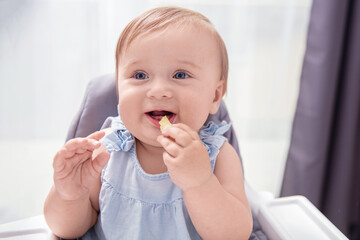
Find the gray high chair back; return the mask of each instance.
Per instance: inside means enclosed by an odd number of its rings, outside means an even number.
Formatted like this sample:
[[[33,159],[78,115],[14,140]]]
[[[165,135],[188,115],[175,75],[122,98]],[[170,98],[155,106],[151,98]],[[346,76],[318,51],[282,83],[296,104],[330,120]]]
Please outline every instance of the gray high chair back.
[[[85,137],[101,128],[105,120],[109,116],[117,116],[117,98],[115,82],[115,74],[109,74],[107,75],[103,75],[91,80],[88,85],[81,106],[74,119],[69,129],[66,140],[78,137]],[[219,109],[217,113],[209,116],[206,122],[211,121],[218,123],[224,120],[228,122],[231,122],[225,103],[222,101]],[[234,148],[240,157],[240,153],[237,138],[232,126],[229,131],[224,134],[228,141]],[[254,226],[253,233],[249,239],[254,239],[265,240],[266,238],[257,222],[254,219]]]

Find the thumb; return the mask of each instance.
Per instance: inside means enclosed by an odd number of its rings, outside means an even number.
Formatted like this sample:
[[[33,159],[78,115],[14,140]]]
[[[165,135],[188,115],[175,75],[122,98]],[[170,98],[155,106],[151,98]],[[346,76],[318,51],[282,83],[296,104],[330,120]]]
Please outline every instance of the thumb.
[[[106,136],[105,135],[105,130],[100,130],[102,131],[97,131],[93,133],[86,137],[92,139],[99,141],[102,137]]]
[[[100,174],[103,168],[104,168],[108,161],[110,157],[110,153],[109,153],[105,150],[103,151],[102,151],[93,159],[92,164],[95,171],[99,174]]]

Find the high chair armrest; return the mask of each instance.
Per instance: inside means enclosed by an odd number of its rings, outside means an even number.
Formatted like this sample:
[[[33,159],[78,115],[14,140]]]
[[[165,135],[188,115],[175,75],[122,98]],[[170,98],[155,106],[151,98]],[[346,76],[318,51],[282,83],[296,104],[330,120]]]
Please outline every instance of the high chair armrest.
[[[245,184],[246,193],[252,209],[252,211],[259,223],[263,231],[269,239],[280,240],[292,240],[315,239],[319,240],[323,239],[334,240],[344,240],[349,239],[307,199],[303,196],[295,196],[276,198],[270,193],[264,192],[255,192],[246,182]]]
[[[43,215],[33,217],[27,218],[16,221],[11,222],[2,224],[0,224],[0,239],[7,239],[28,240],[55,240],[59,239],[51,232],[46,223]]]

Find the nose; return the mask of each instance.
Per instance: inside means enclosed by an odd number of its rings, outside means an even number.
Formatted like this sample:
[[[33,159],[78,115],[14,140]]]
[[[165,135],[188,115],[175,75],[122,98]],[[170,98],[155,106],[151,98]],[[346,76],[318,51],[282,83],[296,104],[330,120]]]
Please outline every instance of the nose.
[[[152,79],[151,84],[150,82],[149,88],[147,92],[147,97],[156,99],[161,100],[165,99],[170,98],[173,96],[173,90],[171,86],[171,84],[168,79],[162,78],[155,78],[157,79]]]

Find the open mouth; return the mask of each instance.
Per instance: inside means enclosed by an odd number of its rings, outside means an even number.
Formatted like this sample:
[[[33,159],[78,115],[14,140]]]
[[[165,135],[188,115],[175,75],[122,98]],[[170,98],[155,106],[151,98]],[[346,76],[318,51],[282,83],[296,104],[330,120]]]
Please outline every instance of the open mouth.
[[[160,127],[159,121],[161,120],[163,116],[167,116],[167,117],[171,123],[174,123],[176,115],[175,113],[169,111],[159,110],[154,110],[156,111],[151,111],[146,113],[146,115],[150,121],[151,122],[157,127]]]

